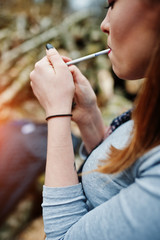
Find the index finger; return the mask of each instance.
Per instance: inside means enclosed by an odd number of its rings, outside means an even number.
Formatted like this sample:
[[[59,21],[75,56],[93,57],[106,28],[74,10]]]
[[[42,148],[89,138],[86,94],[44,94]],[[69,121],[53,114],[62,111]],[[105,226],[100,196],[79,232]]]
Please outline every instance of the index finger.
[[[47,57],[48,59],[54,67],[55,69],[59,69],[58,68],[63,66],[64,68],[64,66],[67,67],[67,66],[62,59],[62,58],[58,52],[55,48],[51,48],[48,50],[47,48],[46,51]]]

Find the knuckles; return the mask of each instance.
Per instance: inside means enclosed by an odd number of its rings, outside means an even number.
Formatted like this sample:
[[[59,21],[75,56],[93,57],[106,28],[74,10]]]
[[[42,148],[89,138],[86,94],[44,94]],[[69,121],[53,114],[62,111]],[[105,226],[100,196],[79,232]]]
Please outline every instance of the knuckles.
[[[34,69],[30,74],[30,79],[32,82],[34,75]]]
[[[41,64],[39,63],[41,62],[36,62],[34,68],[35,69],[39,68]]]
[[[39,69],[43,67],[47,62],[48,64],[48,58],[46,56],[44,57],[40,60],[36,62],[34,67],[35,69]]]
[[[39,61],[35,63],[35,64],[34,68],[37,69],[41,68],[43,66],[44,62],[42,61],[43,59]]]

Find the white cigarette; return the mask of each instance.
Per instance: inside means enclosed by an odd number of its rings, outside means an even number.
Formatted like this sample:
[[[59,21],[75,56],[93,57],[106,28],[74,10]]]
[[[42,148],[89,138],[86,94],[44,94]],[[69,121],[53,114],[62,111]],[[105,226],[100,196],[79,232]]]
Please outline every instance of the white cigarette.
[[[70,61],[66,63],[68,66],[71,65],[76,64],[83,61],[93,58],[97,56],[105,54],[110,52],[110,49],[106,49],[106,50],[99,51],[99,52],[88,55],[74,60]]]

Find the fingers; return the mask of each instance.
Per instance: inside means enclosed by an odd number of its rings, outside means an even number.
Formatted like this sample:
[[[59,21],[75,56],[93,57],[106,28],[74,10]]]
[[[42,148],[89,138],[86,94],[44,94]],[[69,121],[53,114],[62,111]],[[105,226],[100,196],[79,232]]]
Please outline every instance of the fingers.
[[[31,76],[32,72],[30,75],[31,82],[30,80],[30,85],[34,95],[36,96],[35,90],[34,87],[34,83],[32,81]]]
[[[50,62],[49,62],[47,57],[46,56],[44,57],[40,60],[37,62],[36,63],[34,67],[34,70],[40,72],[44,70],[45,68],[49,69],[48,68],[52,69],[51,68],[53,69],[53,67]]]
[[[43,76],[44,74],[44,72],[49,72],[49,71],[51,68],[54,73],[53,68],[50,64],[46,56],[44,57],[39,61],[37,62],[36,63],[33,70],[30,74],[30,82],[31,80],[30,84],[33,90],[33,85],[35,85],[35,81],[36,83],[38,78],[39,80],[39,76]]]
[[[74,65],[70,65],[72,66],[69,66],[69,69],[72,74],[74,81],[75,82],[79,82],[79,83],[84,81],[84,79],[86,79],[79,69]]]
[[[32,81],[34,78],[34,69],[30,74],[30,82],[31,88],[33,85]]]
[[[72,60],[71,58],[65,56],[61,56],[64,62],[66,63]]]
[[[30,81],[30,85],[33,90],[33,85],[32,81]]]
[[[67,67],[61,56],[60,56],[58,52],[55,48],[50,48],[52,49],[46,50],[47,57],[48,59],[51,63],[55,69],[61,68],[63,65],[63,67],[65,66]]]

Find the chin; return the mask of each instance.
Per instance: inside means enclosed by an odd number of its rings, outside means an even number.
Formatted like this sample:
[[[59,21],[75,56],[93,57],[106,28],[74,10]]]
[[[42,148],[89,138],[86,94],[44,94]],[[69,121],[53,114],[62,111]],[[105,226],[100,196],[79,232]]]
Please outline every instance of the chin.
[[[137,72],[136,70],[132,71],[126,71],[121,69],[117,69],[113,67],[113,70],[117,77],[124,80],[137,80],[143,78],[145,74],[143,73]]]

